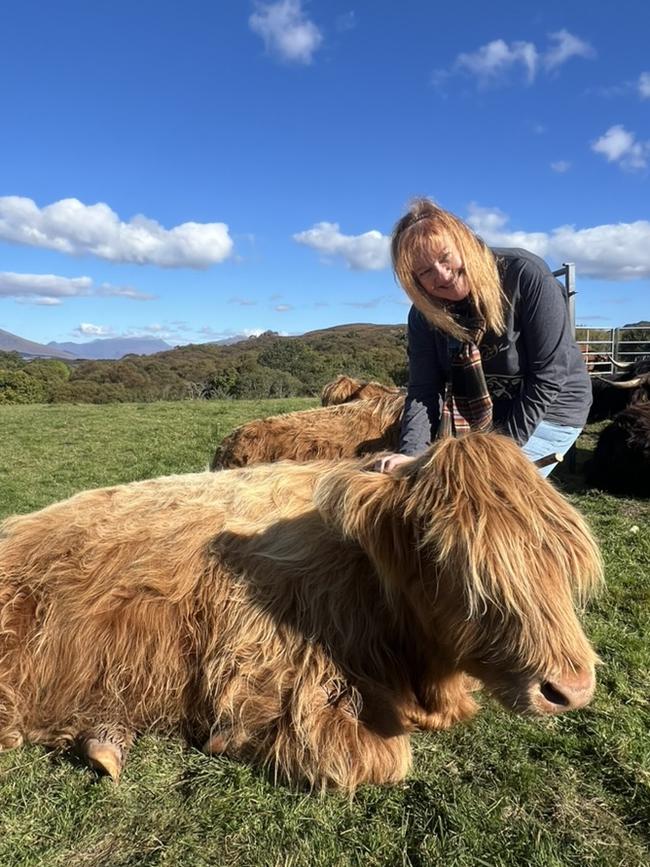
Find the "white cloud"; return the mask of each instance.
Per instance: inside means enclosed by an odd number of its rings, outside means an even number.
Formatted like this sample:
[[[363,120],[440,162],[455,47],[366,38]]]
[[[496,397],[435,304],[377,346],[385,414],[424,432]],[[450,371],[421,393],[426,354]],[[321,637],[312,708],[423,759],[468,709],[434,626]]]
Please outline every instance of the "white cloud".
[[[361,235],[353,236],[341,234],[339,224],[326,222],[320,222],[310,229],[293,235],[295,241],[318,251],[327,257],[342,257],[349,267],[354,270],[380,270],[390,265],[390,237],[382,235],[378,230],[371,230]]]
[[[640,76],[638,82],[638,88],[639,94],[642,99],[650,99],[650,72],[643,72]]]
[[[62,199],[40,209],[32,199],[16,196],[0,197],[0,240],[44,248],[72,255],[93,255],[108,261],[165,267],[207,268],[226,259],[232,252],[233,244],[227,224],[189,222],[167,229],[154,220],[139,214],[126,223],[104,202],[87,205],[74,198]]]
[[[279,313],[291,311],[294,307],[292,305],[284,304],[277,304],[273,309],[277,312],[281,312]]]
[[[108,338],[140,338],[155,337],[165,340],[172,338],[182,332],[178,328],[157,323],[134,327],[129,327],[119,330],[109,325],[105,325],[83,322],[71,330],[70,334],[75,337]]]
[[[118,287],[105,283],[101,283],[97,289],[96,294],[100,296],[122,297],[134,300],[153,300],[158,297],[152,294],[141,292],[130,287]]]
[[[159,323],[154,323],[150,325],[141,327],[135,332],[131,331],[130,333],[135,336],[137,332],[137,336],[148,335],[159,335],[163,334],[167,335],[179,329],[174,329],[167,325]]]
[[[532,81],[535,76],[538,59],[537,50],[533,43],[518,41],[508,45],[503,39],[497,39],[483,46],[473,53],[462,53],[458,55],[455,64],[456,69],[466,70],[476,75],[478,79],[485,83],[500,77],[515,65],[520,64],[525,68],[528,80]]]
[[[63,302],[58,298],[44,296],[46,297],[36,297],[32,298],[28,297],[16,297],[15,299],[16,303],[25,305],[36,306],[60,306]]]
[[[587,59],[595,57],[595,51],[591,45],[585,41],[569,33],[565,28],[557,32],[549,34],[549,39],[554,43],[546,52],[543,57],[543,63],[545,68],[550,71],[559,67],[573,57],[581,57]]]
[[[552,262],[559,263],[567,261],[574,262],[579,275],[596,279],[613,280],[650,279],[650,221],[642,220],[631,223],[606,224],[580,229],[570,225],[560,226],[548,232],[514,231],[508,227],[509,217],[497,208],[488,209],[472,204],[469,208],[468,224],[488,243],[497,246],[523,247]]]
[[[227,303],[236,304],[242,306],[255,306],[258,302],[252,299],[240,297],[231,297]]]
[[[599,139],[592,143],[591,147],[594,152],[602,154],[610,162],[617,162],[623,169],[633,170],[645,168],[647,164],[647,158],[650,153],[650,142],[641,142],[636,140],[635,134],[628,131],[621,125],[613,125]]]
[[[579,229],[570,225],[563,225],[546,232],[515,230],[510,227],[508,215],[497,208],[487,208],[472,202],[468,209],[467,223],[488,243],[495,246],[524,248],[553,263],[574,262],[580,276],[606,280],[650,279],[650,221],[642,220],[630,223],[607,224]],[[340,256],[350,267],[360,270],[376,270],[389,266],[389,238],[375,231],[356,236],[342,236],[337,224],[319,223],[312,229],[294,236],[295,240],[321,252],[327,257]],[[374,245],[371,255],[359,242],[371,235]],[[373,306],[373,301],[359,303],[364,306]]]
[[[31,303],[39,305],[59,305],[67,298],[92,296],[111,297],[123,297],[135,300],[152,300],[156,296],[140,292],[130,287],[120,287],[105,283],[95,286],[91,278],[86,276],[71,278],[49,274],[32,274],[8,272],[0,272],[0,297],[12,297],[24,303]]]
[[[301,0],[280,0],[275,3],[256,3],[257,10],[249,18],[250,28],[263,39],[267,50],[284,61],[307,64],[311,63],[314,54],[322,42],[322,34],[316,25],[306,17],[301,7]]]
[[[502,39],[496,39],[471,52],[462,52],[456,58],[450,71],[438,70],[433,74],[433,81],[439,88],[453,74],[463,73],[473,75],[480,86],[502,84],[511,79],[514,70],[521,69],[529,85],[534,81],[540,67],[547,72],[552,72],[558,69],[572,57],[592,58],[596,55],[593,46],[564,29],[549,35],[550,45],[546,50],[541,50],[532,42],[519,40],[508,43]]]
[[[113,336],[114,332],[110,326],[98,325],[90,323],[80,323],[80,325],[73,329],[73,333],[79,336],[104,337]]]
[[[261,328],[252,328],[236,329],[230,328],[223,330],[218,330],[209,325],[205,325],[198,328],[191,328],[187,325],[183,330],[199,335],[212,341],[223,340],[235,337],[256,337],[264,333],[265,329]]]
[[[571,168],[571,162],[564,160],[558,160],[550,164],[551,169],[555,172],[560,174],[565,173]]]
[[[344,302],[344,305],[360,309],[374,309],[385,303],[388,299],[381,295],[380,297],[363,301],[352,301]]]

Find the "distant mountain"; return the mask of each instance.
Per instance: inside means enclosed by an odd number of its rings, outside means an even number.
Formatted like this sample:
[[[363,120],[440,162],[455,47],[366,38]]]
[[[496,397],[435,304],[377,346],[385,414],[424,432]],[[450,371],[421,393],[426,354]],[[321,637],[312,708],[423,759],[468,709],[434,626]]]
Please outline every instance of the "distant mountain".
[[[650,321],[646,320],[644,320],[634,323],[627,324],[622,327],[626,328],[650,328]]]
[[[56,345],[45,345],[25,339],[4,330],[0,329],[0,351],[11,352],[17,352],[22,356],[26,358],[42,357],[47,358],[71,359],[75,356]]]
[[[114,360],[119,359],[128,354],[149,355],[168,350],[172,348],[168,343],[157,338],[141,337],[131,337],[129,338],[100,338],[84,343],[50,341],[47,346],[66,353],[69,357],[93,360]]]

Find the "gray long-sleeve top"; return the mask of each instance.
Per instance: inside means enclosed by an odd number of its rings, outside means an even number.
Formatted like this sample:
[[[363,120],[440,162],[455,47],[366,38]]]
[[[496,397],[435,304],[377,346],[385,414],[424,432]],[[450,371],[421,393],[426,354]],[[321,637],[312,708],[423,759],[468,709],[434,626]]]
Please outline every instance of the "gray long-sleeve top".
[[[525,249],[494,249],[505,294],[511,304],[506,310],[506,331],[502,336],[487,331],[480,346],[483,368],[493,403],[494,429],[524,445],[541,420],[581,428],[586,421],[591,401],[591,386],[583,358],[571,332],[564,290],[541,259]],[[409,383],[400,439],[400,452],[410,455],[420,454],[435,437],[438,429],[445,384],[450,375],[448,336],[431,326],[417,308],[411,307],[408,320]]]

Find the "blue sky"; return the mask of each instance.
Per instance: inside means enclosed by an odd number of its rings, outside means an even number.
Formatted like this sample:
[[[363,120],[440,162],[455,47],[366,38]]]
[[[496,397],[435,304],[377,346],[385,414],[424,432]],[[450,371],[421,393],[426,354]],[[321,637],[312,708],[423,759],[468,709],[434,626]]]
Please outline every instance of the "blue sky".
[[[349,322],[404,322],[408,308],[387,264],[390,230],[413,196],[426,194],[467,220],[491,243],[529,247],[555,267],[568,260],[577,263],[579,323],[607,327],[650,317],[650,50],[650,5],[646,2],[474,2],[436,3],[423,0],[283,0],[269,3],[244,0],[109,0],[60,0],[55,4],[9,0],[0,9],[0,327],[39,342],[150,333],[175,345],[270,329],[289,334]]]

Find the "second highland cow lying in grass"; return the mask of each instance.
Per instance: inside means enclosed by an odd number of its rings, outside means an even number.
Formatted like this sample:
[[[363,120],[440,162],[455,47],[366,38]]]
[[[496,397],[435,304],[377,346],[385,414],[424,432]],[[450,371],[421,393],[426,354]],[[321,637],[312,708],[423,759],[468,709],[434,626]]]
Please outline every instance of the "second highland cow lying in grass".
[[[574,604],[600,580],[600,560],[594,541],[578,512],[542,478],[510,439],[479,434],[442,441],[420,458],[390,475],[368,472],[368,461],[284,463],[228,472],[175,476],[86,492],[32,514],[8,519],[0,534],[0,746],[6,748],[26,742],[62,747],[76,743],[87,758],[117,778],[133,736],[147,730],[183,735],[209,752],[269,765],[290,781],[354,790],[363,783],[393,783],[403,779],[411,762],[410,732],[445,728],[476,712],[466,675],[480,678],[492,694],[513,711],[545,715],[585,706],[593,694],[595,655],[579,624]]]
[[[216,470],[289,459],[300,461],[356,457],[375,452],[397,450],[405,397],[400,392],[367,399],[355,400],[337,405],[293,412],[248,422],[236,428],[224,438],[212,458],[210,469]]]
[[[401,394],[405,394],[404,390],[394,386],[388,386],[378,382],[361,380],[345,375],[341,375],[324,386],[321,395],[321,402],[323,406],[335,405],[357,400],[366,400],[370,398]]]

